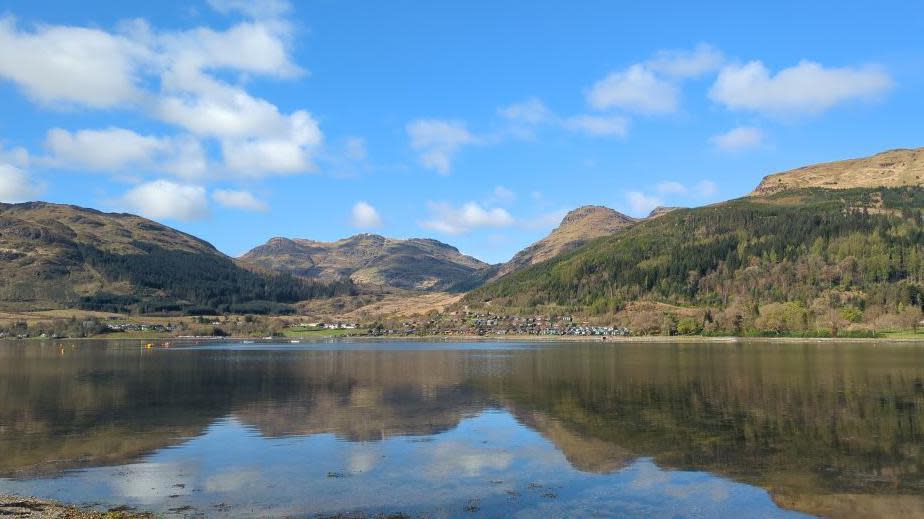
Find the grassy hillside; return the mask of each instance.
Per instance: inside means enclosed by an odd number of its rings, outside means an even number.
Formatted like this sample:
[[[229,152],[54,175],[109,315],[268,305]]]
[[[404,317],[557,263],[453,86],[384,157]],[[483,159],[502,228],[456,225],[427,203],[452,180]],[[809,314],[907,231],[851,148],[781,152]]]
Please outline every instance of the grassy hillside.
[[[834,190],[816,189],[785,191],[759,198],[745,198],[697,209],[680,209],[640,223],[615,236],[594,241],[572,253],[535,266],[477,290],[467,296],[466,302],[476,306],[489,302],[493,308],[534,308],[546,305],[607,316],[627,309],[632,302],[650,301],[704,309],[694,321],[684,323],[684,327],[738,333],[750,327],[777,333],[823,329],[833,332],[857,322],[869,322],[887,315],[916,324],[924,298],[924,189],[916,187],[899,188]],[[648,314],[648,323],[636,322],[635,329],[673,327],[673,333],[681,323],[657,321],[660,317]]]
[[[202,312],[219,310],[261,313],[286,310],[282,305],[318,296],[352,291],[350,284],[320,284],[297,280],[285,275],[252,272],[240,267],[205,241],[152,221],[133,215],[108,213],[77,207],[36,202],[23,204],[0,204],[0,306],[19,309],[79,307],[91,310],[157,312]]]

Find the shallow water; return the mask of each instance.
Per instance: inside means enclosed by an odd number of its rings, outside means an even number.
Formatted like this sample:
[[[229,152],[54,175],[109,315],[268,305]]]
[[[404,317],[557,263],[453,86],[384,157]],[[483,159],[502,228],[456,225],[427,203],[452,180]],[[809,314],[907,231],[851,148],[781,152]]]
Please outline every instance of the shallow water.
[[[0,342],[0,492],[31,495],[100,508],[128,505],[170,516],[271,516],[400,513],[430,517],[657,517],[924,516],[924,347],[882,344],[578,344],[409,343],[219,344],[145,348],[137,341],[113,342]]]

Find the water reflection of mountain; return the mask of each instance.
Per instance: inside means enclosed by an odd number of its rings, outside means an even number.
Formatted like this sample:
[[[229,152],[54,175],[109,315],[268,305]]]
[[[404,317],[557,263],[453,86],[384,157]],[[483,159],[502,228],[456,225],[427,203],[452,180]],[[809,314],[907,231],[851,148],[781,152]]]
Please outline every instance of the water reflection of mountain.
[[[554,443],[576,469],[600,473],[618,469],[639,455],[653,457],[660,466],[709,471],[768,488],[781,505],[819,514],[924,515],[924,384],[924,352],[904,347],[814,346],[674,346],[610,347],[596,345],[490,352],[435,350],[334,350],[269,352],[105,350],[83,344],[76,348],[49,345],[0,348],[0,452],[0,474],[24,477],[53,474],[65,468],[128,462],[202,432],[217,419],[231,415],[268,437],[328,433],[349,441],[371,441],[395,435],[428,435],[452,429],[462,418],[489,408],[503,408]]]

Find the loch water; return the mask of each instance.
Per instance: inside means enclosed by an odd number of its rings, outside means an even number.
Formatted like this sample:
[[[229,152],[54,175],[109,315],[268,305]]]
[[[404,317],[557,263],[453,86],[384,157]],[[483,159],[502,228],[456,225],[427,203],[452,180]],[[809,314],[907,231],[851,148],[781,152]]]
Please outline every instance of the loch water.
[[[915,517],[924,516],[924,347],[907,343],[635,343],[347,342],[288,344],[228,342],[145,347],[140,341],[0,341],[0,493],[36,496],[98,509],[128,506],[170,517],[376,516],[380,514],[432,517]]]

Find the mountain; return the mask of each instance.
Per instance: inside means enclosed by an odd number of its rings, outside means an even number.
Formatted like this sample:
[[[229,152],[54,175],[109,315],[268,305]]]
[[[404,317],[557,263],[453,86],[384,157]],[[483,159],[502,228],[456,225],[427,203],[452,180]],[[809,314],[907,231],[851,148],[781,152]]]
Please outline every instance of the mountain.
[[[588,205],[572,210],[565,216],[560,225],[546,237],[519,252],[509,261],[501,266],[494,277],[498,278],[548,260],[576,249],[593,239],[618,233],[634,223],[635,219],[607,207]]]
[[[323,242],[304,239],[273,238],[243,255],[239,260],[241,264],[269,271],[284,272],[303,278],[325,281],[332,281],[348,278],[357,283],[403,289],[435,291],[448,289],[490,266],[485,263],[462,254],[456,248],[432,239],[392,239],[372,234],[361,234],[333,242]]]
[[[32,202],[19,204],[0,204],[0,303],[17,309],[75,307],[115,311],[173,311],[230,309],[244,311],[253,310],[240,305],[260,300],[266,310],[279,310],[275,303],[288,303],[311,298],[330,288],[294,280],[290,277],[256,273],[243,269],[207,242],[182,232],[135,215],[103,212],[69,205]],[[337,287],[342,293],[350,287]]]
[[[915,149],[899,149],[883,152],[869,157],[818,164],[766,176],[751,195],[756,196],[765,196],[792,189],[813,188],[837,189],[916,186],[924,185],[924,147]]]
[[[695,209],[679,209],[638,223],[620,233],[590,243],[572,253],[507,276],[468,294],[463,302],[475,308],[490,301],[491,309],[543,307],[550,312],[578,311],[622,321],[637,332],[684,333],[705,329],[734,333],[814,333],[814,329],[836,334],[840,328],[875,329],[917,326],[924,303],[924,188],[918,187],[837,189],[797,189],[759,197],[749,197]]]

